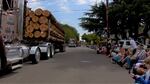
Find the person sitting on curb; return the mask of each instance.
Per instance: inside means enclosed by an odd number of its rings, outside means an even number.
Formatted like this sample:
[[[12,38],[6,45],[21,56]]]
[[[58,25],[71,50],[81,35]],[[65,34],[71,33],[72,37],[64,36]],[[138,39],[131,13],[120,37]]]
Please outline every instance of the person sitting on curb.
[[[130,37],[129,38],[130,42],[132,51],[134,51],[131,53],[135,54],[138,47],[134,39]]]
[[[147,58],[148,57],[150,56],[150,48],[147,48],[146,51]]]
[[[143,45],[140,45],[138,48],[138,50],[136,50],[136,53],[130,57],[127,56],[124,61],[125,64],[125,62],[128,64],[129,74],[132,68],[133,68],[134,64],[138,63],[143,62],[146,57],[146,52],[143,47]]]
[[[123,45],[120,45],[119,50],[120,51],[116,52],[117,55],[115,57],[115,54],[112,58],[112,62],[113,61],[117,63],[119,63],[122,57],[124,56],[125,50],[123,47]]]
[[[128,59],[130,56],[131,58],[132,53],[130,49],[128,48],[129,49],[125,49],[125,53],[123,57],[121,59],[119,63],[119,64],[121,67],[125,64],[127,64],[126,68],[128,69],[129,67],[130,62],[129,64]]]
[[[147,57],[144,61],[144,63],[147,69],[145,73],[143,75],[131,74],[132,78],[136,79],[135,80],[135,84],[150,84],[150,57]]]

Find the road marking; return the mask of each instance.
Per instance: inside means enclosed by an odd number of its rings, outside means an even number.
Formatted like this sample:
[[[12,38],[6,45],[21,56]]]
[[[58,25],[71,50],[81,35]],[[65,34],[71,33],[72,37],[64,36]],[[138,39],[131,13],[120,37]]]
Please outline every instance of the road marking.
[[[79,61],[82,63],[91,63],[91,61]]]

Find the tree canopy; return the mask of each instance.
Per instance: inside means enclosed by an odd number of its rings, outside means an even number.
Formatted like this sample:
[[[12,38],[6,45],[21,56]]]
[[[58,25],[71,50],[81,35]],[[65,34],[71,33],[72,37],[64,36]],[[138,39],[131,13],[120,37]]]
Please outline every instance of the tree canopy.
[[[82,36],[82,40],[84,40],[89,44],[99,44],[102,39],[101,37],[93,33],[91,34],[85,34],[85,32]]]
[[[113,0],[113,2],[109,3],[108,17],[109,19],[109,33],[112,34],[114,34],[117,39],[119,34],[122,38],[126,38],[129,36],[137,37],[142,35],[144,36],[148,36],[148,30],[150,30],[150,0]],[[101,35],[106,30],[104,30],[106,26],[106,10],[105,3],[101,2],[101,3],[91,6],[91,10],[87,11],[84,15],[84,16],[80,18],[81,20],[81,24],[80,22],[81,27],[82,27],[87,30],[91,32],[91,31],[96,33],[97,34]],[[145,29],[139,29],[143,27]],[[142,34],[141,31],[141,30],[142,30]]]
[[[139,33],[138,28],[140,28],[141,24],[141,23],[145,25],[145,30],[148,30],[149,29],[150,15],[150,1],[148,0],[114,0],[114,2],[110,3],[109,8],[109,26],[111,30],[111,33],[122,34],[122,35],[125,39],[126,35],[125,37],[127,30],[129,32],[129,36],[133,36],[134,33],[136,38],[137,36],[138,38]],[[146,35],[147,32],[142,33]]]
[[[81,21],[80,26],[84,28],[84,29],[89,31],[90,33],[91,31],[97,34],[102,34],[104,26],[105,28],[106,26],[106,20],[105,19],[106,15],[105,17],[106,12],[105,5],[102,1],[102,3],[93,5],[89,11],[85,13],[83,17],[80,18]]]
[[[77,30],[73,27],[69,25],[65,24],[61,24],[63,29],[64,29],[65,33],[65,42],[68,42],[70,38],[71,39],[75,39],[77,42],[79,39],[79,34]]]

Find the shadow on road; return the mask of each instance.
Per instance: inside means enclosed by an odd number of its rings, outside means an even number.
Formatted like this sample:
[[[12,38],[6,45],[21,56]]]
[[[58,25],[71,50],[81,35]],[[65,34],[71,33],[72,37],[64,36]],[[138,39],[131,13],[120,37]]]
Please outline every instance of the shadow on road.
[[[11,71],[0,72],[0,79],[6,78],[17,74],[18,72],[15,70]]]

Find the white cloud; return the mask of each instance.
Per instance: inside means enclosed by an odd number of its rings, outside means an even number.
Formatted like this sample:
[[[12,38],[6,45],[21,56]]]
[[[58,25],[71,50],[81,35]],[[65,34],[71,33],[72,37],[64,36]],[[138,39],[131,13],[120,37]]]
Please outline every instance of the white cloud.
[[[105,0],[77,0],[77,2],[76,0],[77,4],[82,5],[88,4],[92,5],[96,3],[98,3],[102,1],[105,2]]]
[[[63,11],[69,13],[71,12],[70,8],[66,5],[68,5],[68,0],[61,0],[58,4],[59,8],[60,6],[61,11]]]
[[[42,8],[42,9],[45,9],[44,6],[40,2],[36,2],[37,0],[34,0],[35,2],[32,3],[28,3],[28,7],[32,8],[32,10],[38,9],[37,8]],[[33,1],[33,0],[32,0]]]
[[[87,2],[87,0],[77,0],[77,3],[80,5],[86,4]]]
[[[69,12],[67,13],[71,12],[69,8],[66,6],[63,5],[59,7],[65,12]]]
[[[36,2],[38,0],[31,0],[32,2]]]

